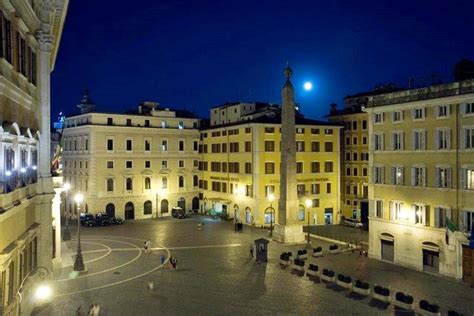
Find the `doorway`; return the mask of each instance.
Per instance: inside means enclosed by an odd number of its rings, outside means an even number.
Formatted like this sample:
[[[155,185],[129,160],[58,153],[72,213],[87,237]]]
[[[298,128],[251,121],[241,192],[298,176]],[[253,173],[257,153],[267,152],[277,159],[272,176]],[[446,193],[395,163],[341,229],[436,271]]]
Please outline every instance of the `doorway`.
[[[393,262],[394,262],[394,242],[393,240],[391,241],[381,239],[381,259],[386,261]]]
[[[134,219],[134,204],[131,202],[127,202],[125,206],[125,212],[124,210],[126,220],[130,219]]]
[[[185,213],[186,211],[186,203],[185,198],[182,197],[178,199],[177,206],[181,208]]]
[[[426,242],[422,244],[423,266],[423,271],[439,274],[439,247],[435,244],[430,242]]]
[[[194,211],[198,211],[199,209],[199,199],[198,197],[194,197],[192,200],[192,210]]]
[[[333,208],[325,208],[325,215],[324,213],[325,224],[329,225],[332,224],[333,224]]]
[[[115,217],[115,207],[113,203],[110,203],[106,205],[106,214],[110,217]]]

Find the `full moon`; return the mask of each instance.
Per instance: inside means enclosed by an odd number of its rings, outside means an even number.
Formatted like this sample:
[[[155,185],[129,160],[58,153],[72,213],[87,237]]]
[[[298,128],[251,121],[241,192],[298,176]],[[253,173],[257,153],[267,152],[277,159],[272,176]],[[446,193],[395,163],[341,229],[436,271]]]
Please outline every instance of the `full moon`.
[[[309,82],[305,82],[304,84],[304,88],[306,91],[310,91],[314,88],[313,87],[312,83],[308,81]]]

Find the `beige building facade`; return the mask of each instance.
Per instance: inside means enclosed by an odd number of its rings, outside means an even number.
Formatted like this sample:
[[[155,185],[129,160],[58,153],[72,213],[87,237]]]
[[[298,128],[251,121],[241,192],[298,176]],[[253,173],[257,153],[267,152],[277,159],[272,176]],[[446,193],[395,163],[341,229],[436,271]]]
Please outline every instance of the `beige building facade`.
[[[466,237],[470,231],[474,214],[474,80],[464,81],[418,89],[399,91],[370,97],[365,111],[368,115],[370,142],[369,149],[370,177],[371,185],[369,190],[370,212],[369,255],[374,258],[380,259],[417,269],[458,278],[462,278],[462,244],[467,243]],[[446,241],[447,218],[459,226],[460,230]]]
[[[52,214],[52,200],[55,194],[50,171],[50,76],[56,57],[68,4],[68,0],[47,1],[5,0],[0,5],[0,97],[0,315],[15,315],[19,313],[20,298],[18,292],[21,287],[23,294],[22,310],[23,314],[29,314],[34,303],[31,297],[31,289],[37,278],[36,269],[41,266],[51,271],[54,257],[58,257],[54,235],[59,233],[59,218]]]
[[[161,107],[156,103],[147,102],[141,105],[136,113],[120,114],[89,112],[66,118],[63,136],[63,168],[64,182],[70,183],[72,195],[78,192],[84,193],[84,207],[78,212],[103,213],[128,219],[135,219],[167,216],[171,215],[173,207],[180,207],[186,211],[199,208],[199,152],[199,121],[187,112],[175,111]],[[72,200],[68,204],[67,209],[70,214],[77,214],[77,209]]]

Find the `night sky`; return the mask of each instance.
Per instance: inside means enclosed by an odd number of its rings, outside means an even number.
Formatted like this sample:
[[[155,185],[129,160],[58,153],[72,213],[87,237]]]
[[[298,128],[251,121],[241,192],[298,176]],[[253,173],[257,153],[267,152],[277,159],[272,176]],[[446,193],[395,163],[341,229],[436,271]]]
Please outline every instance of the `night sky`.
[[[423,78],[436,72],[445,81],[451,80],[452,67],[461,57],[474,59],[474,1],[324,1],[320,0],[304,1],[231,1],[71,0],[58,56],[52,78],[52,115],[64,110],[66,114],[75,113],[84,88],[88,87],[99,111],[123,111],[133,108],[141,101],[158,101],[163,106],[193,110],[201,116],[209,116],[208,108],[230,101],[257,101],[280,102],[280,90],[284,80],[282,71],[288,61],[294,72],[293,81],[296,91],[296,100],[307,117],[317,118],[327,114],[331,101],[341,105],[343,96],[372,89],[377,84],[391,82],[406,85],[408,77]],[[311,80],[316,89],[306,93],[302,87],[305,80]]]

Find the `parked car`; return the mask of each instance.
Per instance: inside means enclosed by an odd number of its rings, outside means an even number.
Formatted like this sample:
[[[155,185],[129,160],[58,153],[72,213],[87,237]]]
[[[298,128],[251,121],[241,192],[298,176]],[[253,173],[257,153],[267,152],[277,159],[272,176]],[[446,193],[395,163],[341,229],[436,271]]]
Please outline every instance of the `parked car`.
[[[84,226],[91,227],[96,225],[96,222],[93,215],[91,214],[82,213],[80,216],[80,222],[82,226]]]
[[[111,219],[111,223],[114,225],[121,225],[125,222],[124,221],[121,217],[112,217]]]
[[[363,226],[361,222],[355,219],[349,218],[345,218],[344,221],[344,223],[346,226],[358,228],[362,228]]]
[[[184,219],[186,215],[185,216],[185,211],[180,207],[173,207],[172,210],[172,217],[177,218]]]
[[[112,224],[111,218],[106,214],[101,213],[97,213],[95,217],[96,226],[108,226]]]

